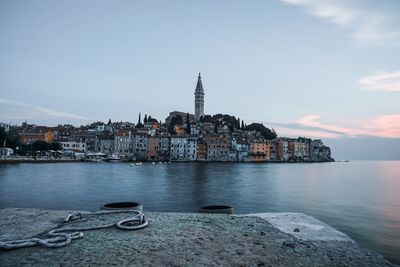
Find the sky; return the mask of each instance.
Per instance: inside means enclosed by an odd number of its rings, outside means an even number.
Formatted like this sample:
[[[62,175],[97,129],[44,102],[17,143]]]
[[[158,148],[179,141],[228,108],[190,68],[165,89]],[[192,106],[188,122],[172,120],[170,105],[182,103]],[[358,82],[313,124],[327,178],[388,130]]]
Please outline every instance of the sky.
[[[0,121],[13,124],[24,122],[53,126],[59,123],[84,124],[95,121],[137,121],[138,112],[163,120],[173,110],[194,113],[194,92],[198,73],[201,72],[205,96],[205,114],[225,113],[239,117],[247,123],[258,122],[276,130],[279,136],[322,138],[332,149],[334,157],[338,159],[400,159],[400,2],[396,0],[268,0],[141,1],[94,1],[0,0]]]

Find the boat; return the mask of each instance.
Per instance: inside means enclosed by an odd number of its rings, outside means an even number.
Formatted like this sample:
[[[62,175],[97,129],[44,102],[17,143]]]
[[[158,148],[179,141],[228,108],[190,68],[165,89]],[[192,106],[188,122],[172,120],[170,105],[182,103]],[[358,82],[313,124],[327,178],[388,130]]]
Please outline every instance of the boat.
[[[96,153],[87,153],[85,157],[85,161],[92,162],[104,162],[106,158],[106,155],[103,153],[98,152]]]
[[[135,165],[133,166],[140,166],[144,164],[141,162],[137,162],[133,164]]]
[[[121,156],[113,154],[109,156],[106,158],[106,161],[111,162],[121,162],[122,160]]]

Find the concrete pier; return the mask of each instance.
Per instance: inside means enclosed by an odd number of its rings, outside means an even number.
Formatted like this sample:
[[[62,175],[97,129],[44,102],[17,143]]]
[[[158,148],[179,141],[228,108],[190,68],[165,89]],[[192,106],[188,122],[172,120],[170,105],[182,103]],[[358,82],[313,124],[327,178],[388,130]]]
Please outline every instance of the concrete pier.
[[[266,213],[242,215],[197,214],[189,213],[164,213],[144,212],[150,224],[145,229],[134,231],[125,231],[114,228],[84,232],[84,237],[73,241],[68,246],[55,249],[45,248],[40,246],[9,251],[0,251],[0,266],[20,266],[25,265],[48,266],[62,265],[67,266],[107,265],[200,266],[214,266],[218,265],[231,266],[392,266],[379,254],[360,247],[346,235],[312,217],[298,213]],[[111,223],[129,217],[129,214],[117,214],[88,217],[64,225],[63,220],[70,211],[61,211],[34,209],[8,209],[0,209],[0,241],[40,237],[45,238],[48,230],[64,226],[91,226]]]

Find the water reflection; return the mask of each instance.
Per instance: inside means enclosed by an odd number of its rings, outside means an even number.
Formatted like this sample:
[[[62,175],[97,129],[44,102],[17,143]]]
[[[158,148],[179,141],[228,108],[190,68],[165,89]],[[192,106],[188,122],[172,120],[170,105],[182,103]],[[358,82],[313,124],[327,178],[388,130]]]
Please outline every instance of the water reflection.
[[[199,163],[147,164],[137,167],[132,167],[128,164],[105,164],[88,163],[0,165],[0,207],[32,207],[54,209],[81,209],[96,210],[104,203],[115,201],[130,200],[143,202],[146,211],[171,211],[196,212],[200,206],[208,204],[228,204],[234,206],[237,213],[279,211],[306,212],[336,227],[371,249],[377,250],[400,263],[400,174],[400,162],[352,162],[347,163],[301,164],[261,164]]]

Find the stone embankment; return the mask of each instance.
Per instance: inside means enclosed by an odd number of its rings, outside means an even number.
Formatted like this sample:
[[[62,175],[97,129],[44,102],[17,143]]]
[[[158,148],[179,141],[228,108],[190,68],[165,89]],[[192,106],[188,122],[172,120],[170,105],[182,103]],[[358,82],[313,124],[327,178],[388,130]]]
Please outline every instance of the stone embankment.
[[[0,266],[19,266],[24,265],[49,266],[94,266],[98,265],[183,266],[359,266],[392,266],[381,255],[360,247],[346,235],[312,217],[298,213],[265,213],[241,215],[204,214],[182,213],[164,213],[144,212],[150,224],[144,229],[133,231],[125,231],[114,228],[84,232],[84,238],[74,240],[68,246],[54,249],[39,246],[0,252]],[[44,238],[50,229],[67,226],[61,221],[70,212],[34,209],[9,209],[0,209],[0,241],[37,237]],[[129,214],[113,214],[81,219],[67,224],[71,227],[80,226],[91,226],[113,222],[129,217]]]

